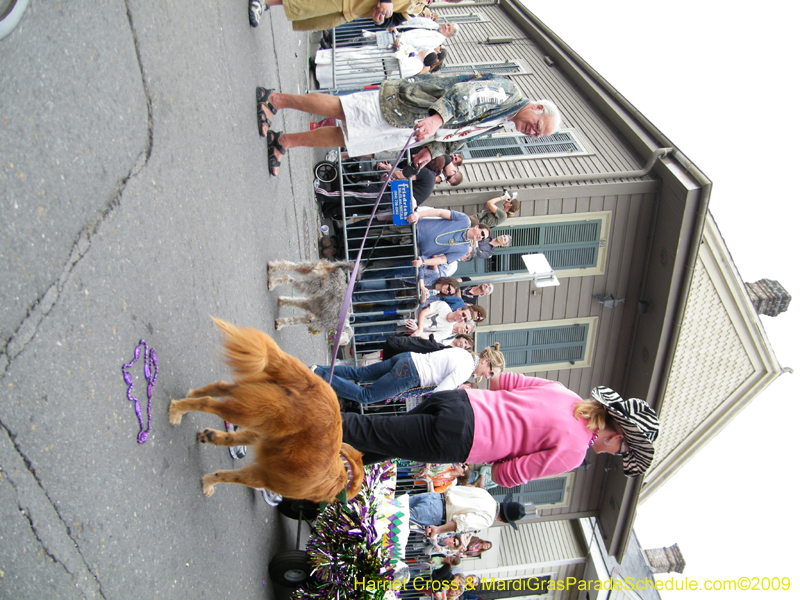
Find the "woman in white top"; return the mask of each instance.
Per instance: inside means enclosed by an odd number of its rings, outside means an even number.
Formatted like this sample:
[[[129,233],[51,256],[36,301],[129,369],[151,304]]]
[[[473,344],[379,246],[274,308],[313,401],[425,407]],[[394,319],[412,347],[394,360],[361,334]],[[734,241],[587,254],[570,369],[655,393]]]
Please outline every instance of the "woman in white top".
[[[504,369],[506,361],[497,344],[493,347],[487,347],[478,355],[456,347],[425,354],[409,352],[396,355],[390,359],[363,367],[356,367],[339,365],[335,366],[331,385],[339,397],[365,404],[370,404],[390,398],[412,388],[436,386],[435,391],[455,390],[472,375],[490,378]],[[327,381],[330,373],[330,367],[313,366],[311,370]],[[356,383],[373,381],[369,387],[361,387]]]
[[[438,71],[444,58],[439,57],[440,48],[418,51],[414,48],[402,43],[397,49],[387,49],[372,47],[341,48],[335,50],[336,76],[336,87],[343,87],[376,84],[388,78],[403,78]],[[334,54],[332,49],[319,49],[315,56],[315,75],[321,89],[334,88],[333,71],[333,62]]]

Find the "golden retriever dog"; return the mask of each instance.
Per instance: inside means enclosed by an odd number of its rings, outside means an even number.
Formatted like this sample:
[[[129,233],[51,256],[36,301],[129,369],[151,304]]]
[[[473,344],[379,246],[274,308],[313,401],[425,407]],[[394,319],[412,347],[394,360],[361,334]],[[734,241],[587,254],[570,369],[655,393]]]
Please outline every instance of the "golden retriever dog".
[[[179,425],[186,412],[204,412],[214,414],[242,429],[233,432],[205,429],[196,435],[199,442],[230,447],[244,445],[255,446],[255,460],[249,465],[237,470],[222,470],[202,476],[202,492],[211,497],[217,483],[234,483],[256,488],[265,488],[286,497],[314,501],[332,501],[346,486],[348,499],[354,498],[362,485],[364,471],[360,453],[342,441],[342,423],[338,399],[331,387],[298,359],[287,354],[265,333],[251,328],[241,328],[211,317],[224,334],[224,356],[233,373],[234,383],[221,381],[190,391],[187,399],[171,400],[168,418],[173,425]],[[342,459],[349,463],[352,477],[348,485],[348,471]]]

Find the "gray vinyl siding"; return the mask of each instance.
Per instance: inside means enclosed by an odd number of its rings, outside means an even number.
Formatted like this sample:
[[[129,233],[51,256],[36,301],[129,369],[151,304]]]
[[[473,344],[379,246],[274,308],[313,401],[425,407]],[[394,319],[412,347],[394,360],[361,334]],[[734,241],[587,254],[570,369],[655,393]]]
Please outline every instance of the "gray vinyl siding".
[[[499,62],[506,60],[521,60],[526,66],[526,74],[511,76],[531,99],[546,98],[555,102],[562,111],[563,127],[577,129],[588,142],[592,153],[587,156],[525,159],[512,161],[470,162],[463,168],[466,181],[486,181],[515,178],[527,178],[571,174],[616,172],[639,169],[643,164],[626,142],[617,136],[608,122],[574,85],[565,78],[558,68],[549,66],[543,61],[543,53],[532,41],[525,39],[524,34],[499,6],[436,8],[442,15],[459,14],[480,11],[491,20],[484,23],[463,23],[457,36],[447,42],[448,64],[462,63]],[[513,43],[488,45],[484,43],[488,36],[507,36],[514,39]],[[436,190],[435,194],[460,195],[459,188]],[[583,184],[574,183],[568,185],[579,186]]]
[[[488,578],[493,576],[498,580],[511,580],[533,576],[550,577],[552,581],[565,581],[567,577],[581,578],[585,570],[587,550],[572,520],[563,520],[520,524],[518,532],[504,526],[493,527],[481,537],[492,540],[494,547],[480,559],[465,559],[461,562],[465,572]],[[578,598],[577,587],[573,586],[571,590],[554,591],[544,597],[556,599]]]

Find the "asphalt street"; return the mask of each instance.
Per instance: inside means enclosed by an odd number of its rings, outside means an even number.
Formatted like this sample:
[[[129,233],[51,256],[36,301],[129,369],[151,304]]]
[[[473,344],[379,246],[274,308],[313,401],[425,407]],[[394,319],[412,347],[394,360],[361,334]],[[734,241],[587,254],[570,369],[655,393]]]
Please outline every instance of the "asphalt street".
[[[0,289],[0,599],[284,598],[266,575],[270,556],[294,545],[295,523],[284,519],[250,488],[220,485],[211,499],[201,495],[200,477],[209,471],[236,467],[226,448],[197,445],[194,434],[203,427],[221,428],[221,421],[212,415],[188,414],[178,428],[168,425],[168,399],[183,397],[188,389],[227,377],[211,315],[273,333],[277,296],[267,292],[266,262],[271,259],[317,259],[318,218],[312,192],[311,153],[290,152],[277,179],[268,175],[266,146],[256,129],[255,86],[264,85],[288,92],[305,92],[309,35],[293,32],[281,9],[270,10],[256,30],[247,23],[247,0],[210,0],[188,3],[171,0],[32,0],[17,29],[0,43],[0,187],[2,191]],[[157,352],[158,374],[152,396],[151,429],[146,443],[136,443],[140,426],[120,370],[142,338]],[[298,327],[274,333],[279,345],[311,365],[327,359],[326,341]],[[285,111],[278,114],[274,127],[294,131],[308,128],[309,116]],[[147,398],[141,358],[131,370],[146,426]]]

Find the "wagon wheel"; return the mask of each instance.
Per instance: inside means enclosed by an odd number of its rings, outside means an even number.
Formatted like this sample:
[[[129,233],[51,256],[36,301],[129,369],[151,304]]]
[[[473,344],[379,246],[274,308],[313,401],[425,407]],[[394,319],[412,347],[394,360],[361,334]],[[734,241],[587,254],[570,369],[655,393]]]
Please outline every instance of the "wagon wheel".
[[[328,184],[333,183],[338,178],[338,170],[335,164],[325,160],[318,163],[317,164],[314,169],[314,174],[316,178],[320,180],[320,182]]]
[[[292,550],[284,552],[273,557],[270,562],[268,569],[271,580],[275,583],[284,587],[295,588],[306,582],[310,576],[312,568],[308,561],[308,555],[305,551],[297,550]]]
[[[300,500],[288,498],[284,498],[278,506],[278,510],[282,515],[295,520],[303,519],[310,520],[315,519],[319,512],[319,508],[318,504],[307,500]]]

